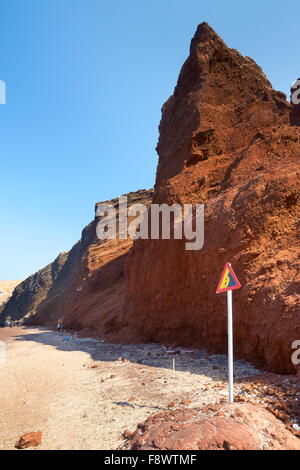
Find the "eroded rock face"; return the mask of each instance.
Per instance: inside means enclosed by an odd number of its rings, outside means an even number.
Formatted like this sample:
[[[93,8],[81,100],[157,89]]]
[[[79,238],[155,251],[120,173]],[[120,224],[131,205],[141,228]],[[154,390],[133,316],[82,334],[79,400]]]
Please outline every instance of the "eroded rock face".
[[[55,262],[49,265],[23,282],[17,289],[3,312],[3,316],[10,316],[14,319],[20,319],[25,317],[25,325],[43,325],[56,327],[58,319],[64,319],[64,327],[83,332],[91,336],[107,333],[111,333],[119,328],[119,319],[123,309],[125,289],[124,263],[132,244],[132,239],[119,240],[121,239],[102,241],[98,240],[96,233],[96,227],[99,219],[97,217],[83,230],[81,239],[77,243],[70,251],[59,256]],[[141,190],[127,195],[129,208],[132,204],[142,203],[147,205],[151,202],[152,191]],[[118,198],[104,202],[114,206],[118,209]]]
[[[49,291],[55,282],[68,256],[68,253],[61,253],[54,262],[51,263],[19,284],[17,286],[6,304],[0,317],[0,324],[5,325],[5,319],[9,318],[13,320],[21,320],[24,316],[35,312],[36,307],[47,297]]]
[[[191,44],[190,54],[181,71],[174,93],[163,106],[158,147],[159,159],[154,198],[155,203],[205,203],[205,244],[201,252],[186,251],[184,240],[139,240],[135,242],[126,266],[128,283],[121,335],[125,334],[134,340],[157,341],[203,347],[222,353],[226,352],[227,341],[226,322],[226,297],[214,294],[226,260],[231,262],[244,288],[234,294],[235,355],[277,372],[296,373],[291,357],[293,341],[300,339],[300,259],[299,236],[300,184],[299,160],[300,156],[300,129],[291,125],[291,106],[283,93],[274,90],[259,66],[251,59],[228,47],[206,23],[199,26]]]
[[[40,445],[42,441],[42,433],[43,432],[39,431],[37,432],[33,432],[22,435],[19,440],[14,446],[18,449],[23,449],[32,447],[36,447]]]
[[[143,423],[139,424],[137,429],[129,438],[121,450],[300,450],[300,440],[285,428],[284,424],[278,420],[270,413],[264,409],[253,405],[246,404],[229,404],[213,405],[201,410],[184,410],[166,411],[150,417]]]
[[[8,281],[0,281],[0,315],[3,310],[5,306],[12,294],[14,290],[17,286],[19,284],[23,281],[19,280],[10,280]]]

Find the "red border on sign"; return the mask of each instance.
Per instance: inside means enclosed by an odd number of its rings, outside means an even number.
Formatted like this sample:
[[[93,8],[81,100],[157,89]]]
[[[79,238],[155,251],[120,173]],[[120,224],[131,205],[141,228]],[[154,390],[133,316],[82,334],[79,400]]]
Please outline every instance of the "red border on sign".
[[[235,273],[234,272],[232,267],[230,263],[228,261],[225,265],[223,272],[218,285],[216,293],[223,293],[232,290],[236,290],[241,288],[241,285]],[[227,268],[228,268],[236,284],[235,286],[226,288],[227,289],[221,289],[221,285]]]

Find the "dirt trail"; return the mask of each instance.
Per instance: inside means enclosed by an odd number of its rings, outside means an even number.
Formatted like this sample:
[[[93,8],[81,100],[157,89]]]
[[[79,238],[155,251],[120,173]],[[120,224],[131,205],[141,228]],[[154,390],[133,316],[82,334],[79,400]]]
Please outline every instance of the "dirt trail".
[[[226,397],[227,390],[226,379],[226,356],[208,356],[205,352],[180,349],[172,350],[156,344],[122,345],[115,345],[91,339],[71,339],[67,341],[57,333],[43,328],[12,328],[0,330],[0,340],[6,343],[6,363],[0,366],[0,389],[1,403],[0,426],[0,449],[13,449],[16,441],[22,433],[41,430],[43,434],[43,442],[39,449],[116,449],[122,442],[120,436],[125,429],[134,430],[138,423],[145,420],[149,415],[166,408],[173,402],[179,407],[191,406],[195,407],[210,403],[218,402]],[[242,361],[236,361],[235,366],[236,378],[248,377],[258,372],[255,368]],[[176,371],[171,370],[175,358]]]

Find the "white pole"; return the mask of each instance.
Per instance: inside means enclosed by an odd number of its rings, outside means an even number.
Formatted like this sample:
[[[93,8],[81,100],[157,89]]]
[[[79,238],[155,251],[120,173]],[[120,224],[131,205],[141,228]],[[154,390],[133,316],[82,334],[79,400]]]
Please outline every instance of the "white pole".
[[[232,292],[231,290],[227,292],[228,312],[228,365],[229,387],[229,403],[233,403],[234,401],[233,382],[233,324],[232,301]]]

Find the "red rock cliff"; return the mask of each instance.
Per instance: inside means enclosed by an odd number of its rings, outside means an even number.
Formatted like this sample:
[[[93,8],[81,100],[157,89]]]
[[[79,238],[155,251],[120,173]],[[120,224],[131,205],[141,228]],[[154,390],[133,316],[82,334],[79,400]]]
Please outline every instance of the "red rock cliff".
[[[38,325],[56,326],[57,320],[63,318],[65,327],[91,335],[98,335],[109,334],[119,329],[119,320],[123,310],[126,280],[124,274],[124,264],[132,243],[132,239],[98,240],[96,233],[96,228],[99,218],[97,217],[83,230],[81,239],[77,242],[69,252],[62,254],[53,262],[21,283],[15,290],[0,317],[0,323],[6,324],[4,319],[23,320],[25,324]],[[152,198],[152,191],[141,190],[136,192],[127,194],[128,206],[141,203],[149,205]],[[118,198],[106,202],[115,207],[118,215]]]
[[[154,198],[154,202],[205,203],[205,246],[200,252],[185,251],[185,241],[171,240],[140,240],[135,242],[127,262],[126,273],[128,278],[123,327],[120,336],[126,335],[132,339],[153,340],[204,347],[220,352],[226,351],[227,338],[226,325],[226,296],[214,294],[225,261],[231,261],[244,287],[234,294],[234,314],[235,354],[275,371],[294,373],[296,368],[291,364],[292,342],[300,338],[300,251],[299,247],[300,129],[291,125],[291,107],[283,93],[274,90],[259,66],[251,59],[228,47],[206,22],[199,26],[191,44],[190,54],[181,71],[174,93],[163,106],[158,147],[159,160]]]

